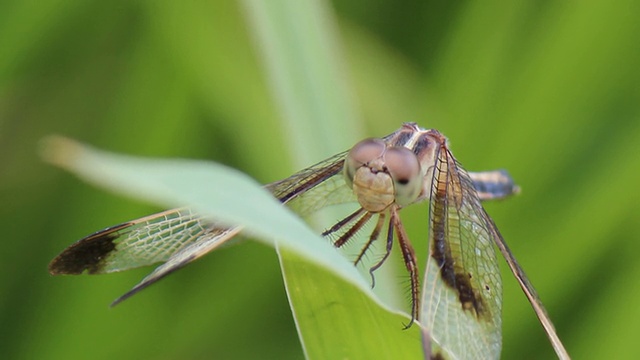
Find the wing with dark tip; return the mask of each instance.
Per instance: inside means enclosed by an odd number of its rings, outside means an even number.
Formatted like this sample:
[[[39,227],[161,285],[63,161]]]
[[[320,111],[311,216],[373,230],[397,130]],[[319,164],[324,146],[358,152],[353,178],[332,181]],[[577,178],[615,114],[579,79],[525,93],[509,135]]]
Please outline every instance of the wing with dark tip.
[[[196,242],[211,238],[215,231],[215,227],[203,221],[201,217],[188,209],[173,209],[138,219],[105,229],[84,238],[67,248],[50,263],[49,268],[51,274],[80,274],[84,272],[95,274],[116,272],[167,261],[175,254]]]
[[[225,243],[241,231],[240,227],[222,227],[187,208],[169,210],[107,228],[82,239],[67,248],[49,264],[49,270],[52,275],[67,274],[97,274],[115,272],[159,263],[163,263],[130,291],[115,301],[114,305]],[[288,178],[265,186],[276,198],[290,206],[301,215],[307,215],[329,205],[355,201],[355,198],[346,185],[341,174],[345,153],[341,153],[295,174]]]

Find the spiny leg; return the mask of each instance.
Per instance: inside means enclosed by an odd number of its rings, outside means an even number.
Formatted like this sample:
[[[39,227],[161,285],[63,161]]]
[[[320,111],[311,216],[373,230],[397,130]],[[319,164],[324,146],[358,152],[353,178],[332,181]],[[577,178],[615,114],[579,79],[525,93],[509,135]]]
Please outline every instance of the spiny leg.
[[[373,243],[373,242],[377,240],[382,229],[384,223],[385,215],[384,213],[380,213],[374,229],[373,230],[367,242],[356,259],[353,265],[357,265],[362,259],[364,255],[368,250]]]
[[[412,317],[410,322],[405,326],[405,330],[409,328],[417,318],[419,314],[419,282],[417,265],[415,253],[413,248],[406,233],[403,225],[400,220],[397,210],[399,209],[393,205],[390,212],[391,214],[391,222],[396,231],[398,240],[402,253],[405,265],[410,275],[411,288],[412,306],[411,313]]]
[[[369,272],[371,276],[372,282],[372,288],[375,287],[375,278],[373,273],[386,261],[392,250],[393,238],[394,227],[393,226],[393,218],[389,222],[387,237],[387,241],[386,252],[383,257],[380,261],[370,268]]]
[[[367,211],[359,220],[348,229],[333,243],[336,248],[340,248],[356,234],[371,218],[373,214]]]
[[[358,210],[351,214],[346,217],[335,224],[329,229],[325,230],[321,235],[324,237],[338,231],[347,224],[349,223],[359,216],[365,211],[363,208],[359,208]]]

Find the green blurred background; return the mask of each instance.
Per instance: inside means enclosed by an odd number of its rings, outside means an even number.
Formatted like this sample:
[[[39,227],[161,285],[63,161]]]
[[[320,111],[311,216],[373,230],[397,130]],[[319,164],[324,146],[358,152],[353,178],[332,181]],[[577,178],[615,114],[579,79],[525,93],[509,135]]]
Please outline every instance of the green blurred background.
[[[265,183],[290,175],[298,166],[292,150],[296,130],[286,123],[269,81],[264,48],[257,46],[259,28],[248,14],[254,4],[233,2],[75,1],[54,0],[35,2],[3,1],[0,5],[0,217],[5,234],[0,257],[0,353],[3,358],[165,358],[299,358],[303,356],[287,302],[275,252],[252,241],[217,251],[113,309],[107,305],[143,277],[150,268],[106,276],[50,277],[46,265],[65,246],[98,229],[159,210],[97,189],[43,163],[38,156],[39,139],[51,133],[63,134],[108,150],[137,155],[209,159],[236,167]],[[508,169],[523,189],[521,196],[486,206],[543,299],[569,352],[576,358],[635,358],[639,356],[640,311],[634,309],[640,298],[639,230],[640,134],[640,48],[638,44],[640,3],[629,1],[564,3],[531,1],[515,4],[493,1],[480,4],[378,1],[309,2],[322,11],[327,35],[335,41],[331,50],[341,62],[355,112],[352,119],[364,136],[386,136],[406,121],[416,121],[426,128],[437,128],[450,138],[453,152],[468,170]],[[504,265],[504,359],[553,359],[553,352],[526,299]],[[405,216],[415,247],[426,233],[424,213],[412,211]],[[344,150],[351,144],[326,140],[333,145],[315,161]],[[295,15],[281,22],[295,23]]]

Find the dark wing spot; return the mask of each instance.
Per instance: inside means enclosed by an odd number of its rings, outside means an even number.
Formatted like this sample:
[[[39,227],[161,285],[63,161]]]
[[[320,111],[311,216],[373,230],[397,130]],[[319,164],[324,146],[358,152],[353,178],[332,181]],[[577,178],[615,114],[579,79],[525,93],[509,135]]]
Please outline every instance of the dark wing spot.
[[[477,292],[471,283],[472,273],[463,272],[460,268],[455,266],[455,261],[451,253],[451,250],[445,238],[445,227],[444,194],[437,193],[435,197],[435,202],[432,209],[432,230],[434,238],[432,244],[431,255],[437,262],[440,268],[440,274],[444,283],[458,293],[459,300],[464,311],[474,311],[478,318],[483,318],[490,319],[490,315],[481,293]]]
[[[454,265],[454,261],[446,244],[442,243],[438,245],[435,240],[432,249],[432,256],[439,263],[441,277],[445,284],[457,292],[459,300],[463,309],[466,310],[474,311],[478,318],[485,317],[489,318],[488,309],[485,304],[482,295],[475,290],[471,282],[472,275],[468,273],[457,273]]]
[[[49,265],[49,271],[52,275],[67,274],[82,274],[85,270],[92,274],[99,273],[103,266],[103,261],[116,247],[114,240],[121,236],[117,232],[122,229],[130,226],[130,223],[125,223],[105,229],[80,240],[67,248],[63,252],[53,259]]]
[[[459,299],[462,304],[463,309],[468,310],[474,309],[479,318],[483,313],[484,315],[485,308],[483,300],[481,296],[478,296],[474,290],[469,280],[469,278],[461,274],[456,274],[455,277],[456,280],[455,285],[458,291]]]
[[[442,353],[438,352],[431,354],[430,359],[431,360],[443,360],[445,359]]]

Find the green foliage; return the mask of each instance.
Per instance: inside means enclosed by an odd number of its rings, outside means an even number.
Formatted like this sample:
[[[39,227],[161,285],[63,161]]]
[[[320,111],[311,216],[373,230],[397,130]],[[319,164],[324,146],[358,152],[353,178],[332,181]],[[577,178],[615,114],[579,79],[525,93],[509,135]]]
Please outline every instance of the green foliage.
[[[634,340],[640,321],[634,306],[640,295],[633,285],[640,274],[637,218],[640,176],[637,156],[640,137],[638,10],[637,2],[583,2],[570,5],[553,2],[407,3],[403,7],[392,1],[319,3],[310,9],[322,13],[331,48],[323,47],[341,67],[345,90],[320,87],[314,97],[330,91],[346,91],[353,107],[346,111],[361,131],[303,158],[293,140],[307,135],[292,127],[286,112],[265,57],[273,52],[259,48],[251,2],[67,2],[51,0],[36,2],[4,1],[0,6],[0,189],[3,205],[0,216],[5,235],[0,256],[0,322],[6,330],[0,345],[6,358],[299,358],[303,355],[282,283],[281,273],[273,249],[250,242],[217,251],[111,310],[107,304],[143,277],[147,269],[108,276],[52,278],[45,272],[48,261],[71,242],[101,228],[158,210],[99,191],[41,162],[36,156],[39,139],[51,133],[60,133],[109,150],[131,154],[208,159],[231,165],[264,183],[282,178],[303,166],[302,159],[319,160],[343,150],[365,136],[386,135],[407,120],[438,129],[450,138],[453,152],[468,170],[507,168],[522,188],[519,198],[486,206],[539,292],[573,358],[639,357]],[[504,358],[553,358],[552,350],[516,282],[505,271]],[[413,245],[425,253],[425,207],[403,213]],[[282,22],[282,27],[313,25],[314,21]],[[301,77],[326,76],[311,70],[296,74]],[[336,104],[326,104],[313,114],[324,114]],[[287,32],[293,37],[306,35],[296,27]],[[281,19],[310,18],[294,12]],[[293,64],[325,58],[318,55]],[[313,126],[328,119],[316,117]]]

